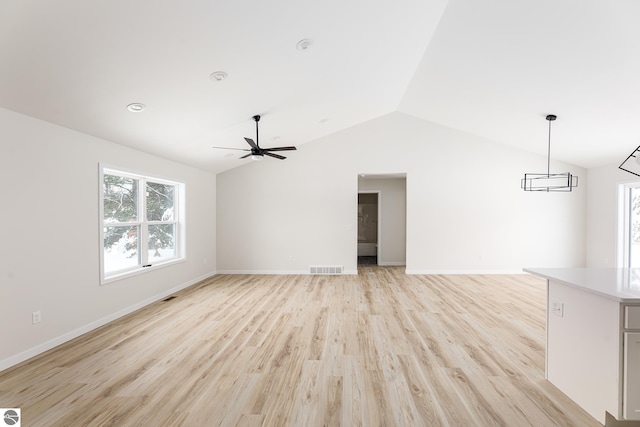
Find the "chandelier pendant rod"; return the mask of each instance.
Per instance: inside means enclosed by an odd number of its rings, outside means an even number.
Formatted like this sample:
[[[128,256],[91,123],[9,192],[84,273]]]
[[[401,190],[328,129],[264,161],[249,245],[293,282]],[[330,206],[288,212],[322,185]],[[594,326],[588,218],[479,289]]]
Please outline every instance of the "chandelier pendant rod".
[[[551,136],[551,122],[555,120],[556,120],[557,116],[550,114],[546,116],[546,120],[547,120],[549,124],[548,131],[548,148],[547,169],[547,177],[550,177],[550,156]]]
[[[548,162],[547,173],[547,177],[551,176],[550,175],[550,157],[551,131],[551,120],[549,120],[548,135],[548,159],[547,164]]]

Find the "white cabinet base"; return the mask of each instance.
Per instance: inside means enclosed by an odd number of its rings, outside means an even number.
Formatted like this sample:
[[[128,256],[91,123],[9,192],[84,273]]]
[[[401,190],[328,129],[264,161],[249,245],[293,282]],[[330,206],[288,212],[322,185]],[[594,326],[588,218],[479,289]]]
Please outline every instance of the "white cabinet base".
[[[627,420],[640,420],[640,332],[624,332],[624,379],[623,406],[624,418]]]
[[[553,281],[548,281],[547,341],[547,379],[604,425],[607,411],[620,420],[619,402],[620,346],[620,303]],[[554,303],[563,305],[562,316],[553,312],[552,308]]]
[[[551,268],[547,269],[525,269],[525,271],[546,278],[548,282],[546,378],[596,419],[608,427],[640,425],[640,269]]]

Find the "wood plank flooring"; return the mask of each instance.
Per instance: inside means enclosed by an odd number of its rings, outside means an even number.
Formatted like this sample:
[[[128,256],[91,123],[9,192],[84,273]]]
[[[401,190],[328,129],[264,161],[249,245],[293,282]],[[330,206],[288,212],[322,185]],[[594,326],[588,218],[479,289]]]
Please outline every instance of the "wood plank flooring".
[[[417,426],[601,426],[544,379],[545,331],[545,282],[529,275],[498,276],[404,275],[404,267],[359,267],[360,275],[330,276],[270,276],[218,275],[183,291],[169,302],[158,302],[19,365],[0,373],[0,407],[22,407],[23,426]]]

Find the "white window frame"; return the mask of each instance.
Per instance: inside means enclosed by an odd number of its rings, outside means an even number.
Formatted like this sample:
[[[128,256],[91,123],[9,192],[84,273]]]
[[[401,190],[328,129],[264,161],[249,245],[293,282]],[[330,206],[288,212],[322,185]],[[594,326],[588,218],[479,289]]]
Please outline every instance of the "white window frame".
[[[632,190],[636,189],[640,189],[640,182],[636,181],[619,184],[618,199],[618,245],[617,268],[631,268],[630,264],[631,252],[630,248],[631,244],[631,198]]]
[[[185,214],[185,184],[183,183],[136,172],[128,171],[122,169],[101,164],[99,170],[99,193],[100,251],[100,284],[102,285],[180,262],[185,261],[185,226],[184,222]],[[114,175],[138,180],[138,216],[136,221],[121,223],[104,223],[104,175]],[[138,236],[140,256],[138,265],[108,273],[104,269],[104,252],[105,226],[138,226],[140,231]],[[148,221],[146,217],[146,188],[148,182],[175,186],[173,221]],[[157,224],[174,224],[174,234],[175,256],[158,262],[150,262],[148,254],[148,226]]]

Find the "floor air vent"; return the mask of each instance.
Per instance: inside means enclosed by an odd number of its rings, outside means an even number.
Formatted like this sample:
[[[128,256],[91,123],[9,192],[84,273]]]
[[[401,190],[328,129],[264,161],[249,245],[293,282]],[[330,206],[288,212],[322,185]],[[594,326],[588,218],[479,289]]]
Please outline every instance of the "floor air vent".
[[[310,266],[309,269],[310,274],[315,275],[334,275],[343,273],[343,266]]]

